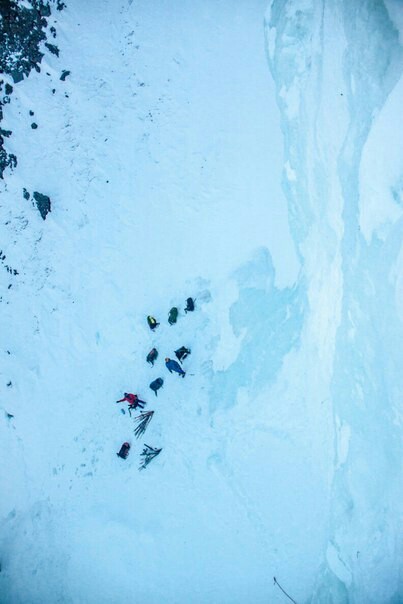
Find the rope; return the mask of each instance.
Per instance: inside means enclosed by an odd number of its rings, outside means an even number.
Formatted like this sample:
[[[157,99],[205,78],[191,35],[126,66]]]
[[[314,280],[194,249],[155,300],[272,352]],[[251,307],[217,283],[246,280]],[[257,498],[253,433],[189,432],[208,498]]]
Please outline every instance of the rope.
[[[295,600],[286,592],[278,582],[276,578],[277,577],[273,577],[274,581],[274,584],[277,585],[286,596],[289,600],[295,604],[297,604]]]

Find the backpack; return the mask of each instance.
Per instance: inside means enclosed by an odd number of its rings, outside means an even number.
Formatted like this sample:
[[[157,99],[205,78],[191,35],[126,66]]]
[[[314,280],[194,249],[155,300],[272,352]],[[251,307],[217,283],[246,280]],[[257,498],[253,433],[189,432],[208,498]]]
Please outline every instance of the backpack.
[[[127,442],[126,442],[122,444],[122,445],[119,452],[118,451],[117,456],[121,457],[122,459],[126,459],[129,453],[130,448],[130,444]]]
[[[149,363],[153,364],[155,360],[156,360],[158,356],[158,352],[156,348],[153,348],[148,354],[146,359],[148,363]]]
[[[194,311],[194,301],[190,296],[188,299],[187,297],[186,304],[185,312],[190,312]]]
[[[161,378],[157,378],[157,379],[152,382],[151,382],[149,386],[151,390],[153,390],[157,397],[157,392],[163,385],[164,380]]]
[[[176,323],[178,315],[178,308],[173,306],[169,312],[168,322],[172,325],[172,324]]]

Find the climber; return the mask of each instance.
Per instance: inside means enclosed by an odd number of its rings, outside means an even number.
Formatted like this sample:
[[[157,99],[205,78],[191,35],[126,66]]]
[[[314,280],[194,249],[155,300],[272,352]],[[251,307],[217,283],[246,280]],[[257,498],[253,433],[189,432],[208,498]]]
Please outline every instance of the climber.
[[[121,446],[120,450],[117,454],[117,456],[121,457],[122,459],[126,459],[129,453],[130,448],[130,444],[128,442],[124,442]]]
[[[124,398],[120,399],[121,400],[116,401],[116,403],[125,402],[125,401],[129,403],[129,409],[135,409],[138,407],[143,408],[146,404],[146,402],[139,399],[138,395],[130,393],[124,393]]]
[[[176,307],[172,307],[169,312],[168,321],[171,326],[177,322],[178,312],[178,308]]]
[[[189,312],[193,312],[195,307],[194,305],[194,301],[190,296],[188,299],[187,297],[186,304],[185,313]]]
[[[165,362],[166,366],[170,373],[172,373],[172,371],[176,372],[183,378],[184,378],[186,374],[181,367],[178,362],[169,358],[165,358]]]
[[[159,324],[154,317],[150,316],[147,316],[147,322],[151,330],[154,330]]]
[[[191,352],[191,350],[183,346],[174,352],[179,361],[182,362]]]
[[[163,385],[164,380],[162,378],[158,378],[151,382],[149,386],[151,390],[153,390],[156,396],[157,396],[157,392]]]
[[[156,348],[152,348],[152,349],[148,354],[146,359],[148,363],[149,363],[153,366],[158,356],[158,352]]]

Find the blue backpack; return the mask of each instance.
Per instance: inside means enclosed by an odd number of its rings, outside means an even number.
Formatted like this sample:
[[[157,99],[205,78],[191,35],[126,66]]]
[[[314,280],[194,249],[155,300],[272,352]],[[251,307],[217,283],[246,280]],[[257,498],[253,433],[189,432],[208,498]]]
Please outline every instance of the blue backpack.
[[[157,378],[157,379],[152,382],[151,382],[149,386],[151,390],[153,390],[156,396],[157,396],[157,391],[163,386],[164,380],[161,378]]]

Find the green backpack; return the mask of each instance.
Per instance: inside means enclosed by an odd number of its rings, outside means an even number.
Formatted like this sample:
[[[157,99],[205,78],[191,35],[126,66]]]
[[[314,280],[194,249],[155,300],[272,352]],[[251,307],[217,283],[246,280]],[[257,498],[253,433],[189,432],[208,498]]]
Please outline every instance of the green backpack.
[[[171,325],[177,322],[178,312],[178,308],[173,306],[169,312],[168,321],[170,325]]]

